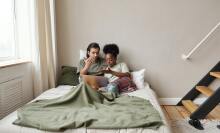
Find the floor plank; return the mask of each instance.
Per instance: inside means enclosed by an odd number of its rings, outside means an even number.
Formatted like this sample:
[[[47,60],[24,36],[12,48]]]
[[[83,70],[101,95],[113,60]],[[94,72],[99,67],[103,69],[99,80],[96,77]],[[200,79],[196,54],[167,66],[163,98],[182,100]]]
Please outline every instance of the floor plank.
[[[219,105],[214,108],[214,109],[220,113],[220,105]]]
[[[178,120],[183,119],[190,116],[190,112],[189,112],[182,106],[176,106],[164,105],[163,107],[162,105],[163,112],[164,110],[165,115],[168,119],[169,120]],[[219,120],[220,120],[220,105],[219,105],[207,115],[206,119]]]
[[[186,118],[190,116],[190,112],[189,112],[182,106],[175,106],[176,108],[182,116],[184,118]]]
[[[164,107],[165,106],[162,106],[162,110],[167,120],[170,120],[169,116],[167,112]]]
[[[175,107],[176,106],[164,106],[164,108],[168,114],[168,115],[171,121],[172,120],[177,120],[184,119],[182,116]]]
[[[220,120],[220,106],[216,106],[210,113],[213,117],[215,119]]]

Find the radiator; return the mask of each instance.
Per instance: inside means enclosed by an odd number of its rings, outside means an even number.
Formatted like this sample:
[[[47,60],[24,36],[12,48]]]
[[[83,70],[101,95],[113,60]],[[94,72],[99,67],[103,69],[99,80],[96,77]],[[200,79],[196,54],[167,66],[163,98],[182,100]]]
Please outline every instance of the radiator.
[[[5,81],[1,83],[0,84],[0,119],[5,116],[12,112],[23,105],[24,104],[23,100],[22,89],[22,80],[23,76],[19,76],[12,79]]]

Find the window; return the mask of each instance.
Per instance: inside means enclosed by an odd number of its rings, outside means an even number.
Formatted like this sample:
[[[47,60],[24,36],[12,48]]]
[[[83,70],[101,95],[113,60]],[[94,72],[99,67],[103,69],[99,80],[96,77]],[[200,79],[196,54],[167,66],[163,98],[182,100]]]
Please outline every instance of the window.
[[[16,58],[16,54],[15,33],[15,13],[14,4],[14,0],[0,0],[0,61],[5,60],[13,59]]]

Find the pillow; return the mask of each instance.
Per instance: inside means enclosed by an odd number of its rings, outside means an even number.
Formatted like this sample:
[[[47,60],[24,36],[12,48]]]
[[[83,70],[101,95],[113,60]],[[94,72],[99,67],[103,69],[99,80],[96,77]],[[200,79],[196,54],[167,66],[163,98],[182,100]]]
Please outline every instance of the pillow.
[[[77,67],[66,66],[62,66],[62,70],[61,75],[58,81],[58,85],[70,85],[75,86],[79,84],[79,75],[77,73]]]
[[[144,77],[145,69],[140,69],[142,70],[136,71],[131,72],[132,79],[133,81],[136,85],[138,89],[143,89],[145,85],[144,84]]]
[[[80,50],[80,60],[86,58],[87,51],[83,50]]]

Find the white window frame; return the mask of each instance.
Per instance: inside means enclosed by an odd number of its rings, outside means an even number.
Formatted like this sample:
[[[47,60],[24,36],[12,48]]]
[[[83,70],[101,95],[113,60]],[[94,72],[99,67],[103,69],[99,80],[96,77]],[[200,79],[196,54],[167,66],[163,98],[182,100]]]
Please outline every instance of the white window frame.
[[[7,57],[0,57],[0,62],[5,61],[13,60],[18,59],[18,50],[17,35],[17,29],[16,14],[16,0],[11,1],[13,2],[13,9],[14,13],[13,17],[13,21],[14,25],[13,23],[14,29],[14,41],[13,39],[14,45],[13,43],[14,47],[14,52],[13,56]]]

